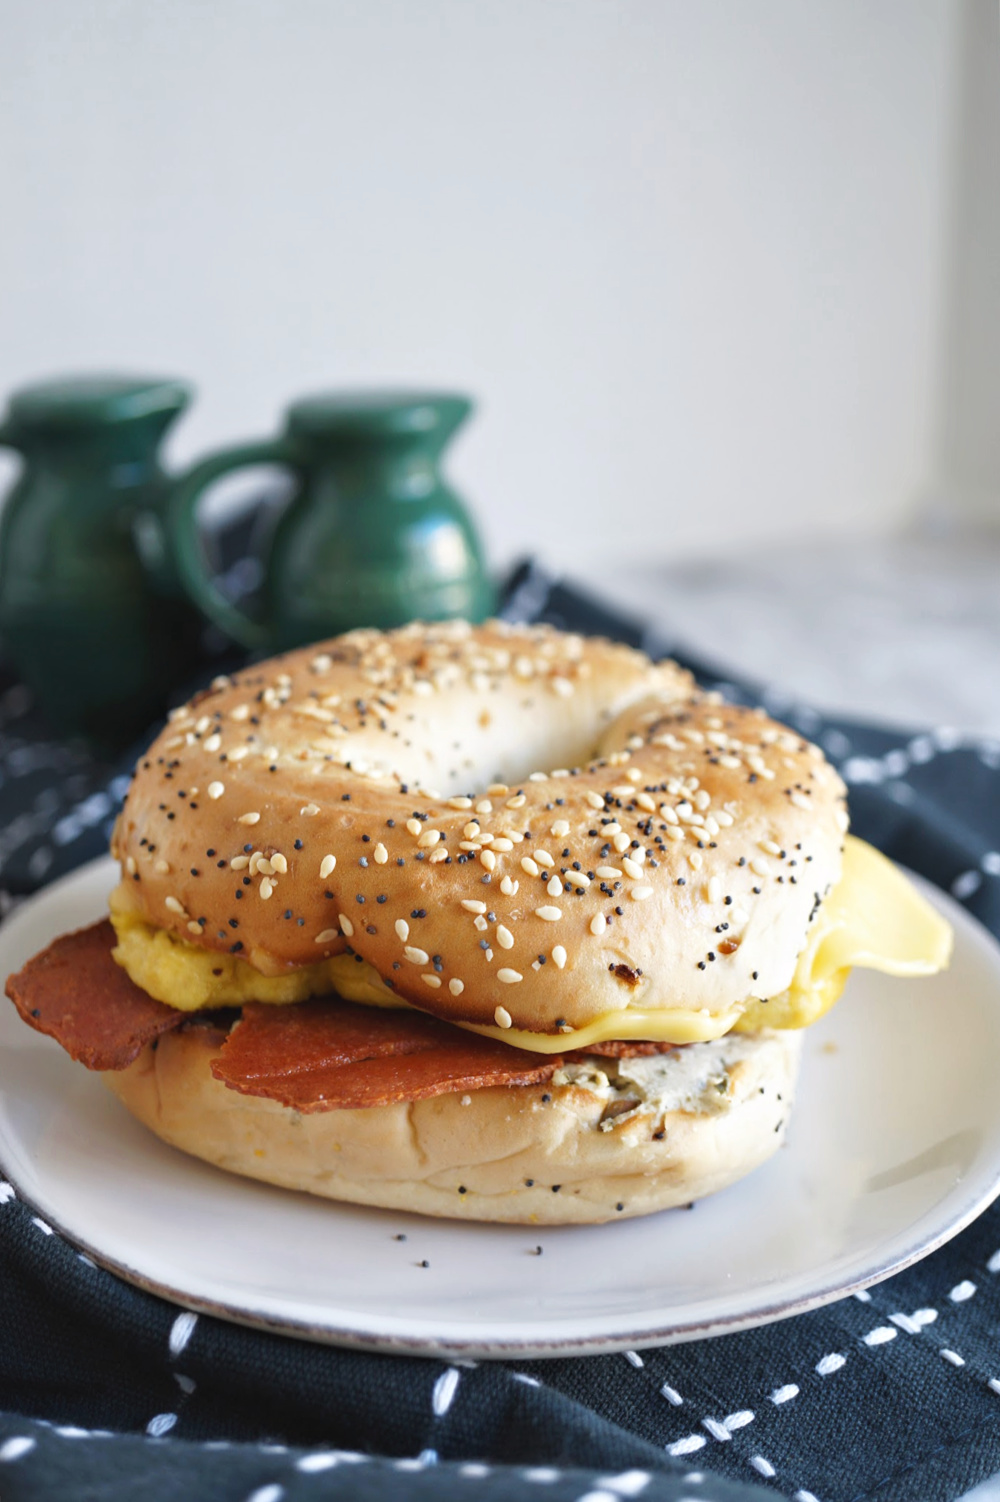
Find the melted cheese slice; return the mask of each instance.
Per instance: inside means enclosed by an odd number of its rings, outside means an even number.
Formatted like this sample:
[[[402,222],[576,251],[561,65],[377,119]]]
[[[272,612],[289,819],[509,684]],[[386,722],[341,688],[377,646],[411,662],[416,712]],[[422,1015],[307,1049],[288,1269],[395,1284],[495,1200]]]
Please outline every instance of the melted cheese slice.
[[[651,1040],[681,1044],[713,1040],[734,1029],[746,1032],[764,1027],[801,1028],[819,1019],[838,998],[853,966],[863,966],[901,977],[929,975],[947,966],[951,948],[951,928],[894,865],[863,841],[847,837],[841,881],[821,907],[787,992],[769,999],[753,999],[716,1014],[684,1007],[646,1011],[631,1009],[607,1013],[582,1028],[544,1034],[487,1025],[461,1024],[470,1030],[537,1053],[558,1053],[612,1040]],[[111,915],[119,941],[113,955],[139,986],[156,999],[183,1010],[237,1005],[250,1000],[285,1005],[334,990],[345,999],[369,1005],[397,1007],[409,1005],[387,988],[373,968],[351,955],[342,955],[277,976],[265,976],[237,956],[214,954],[147,923],[111,896]]]
[[[894,864],[868,844],[850,835],[846,840],[841,881],[825,901],[799,958],[791,987],[777,998],[751,1001],[736,1026],[742,1032],[766,1027],[801,1028],[816,1022],[840,996],[852,967],[870,968],[899,978],[927,976],[948,967],[953,939],[951,927]]]

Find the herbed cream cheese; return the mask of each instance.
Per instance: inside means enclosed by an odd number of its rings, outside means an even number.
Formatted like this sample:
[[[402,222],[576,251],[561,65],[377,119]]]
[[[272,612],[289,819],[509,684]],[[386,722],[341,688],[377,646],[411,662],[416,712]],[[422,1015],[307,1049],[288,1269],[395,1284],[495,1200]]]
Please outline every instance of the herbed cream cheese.
[[[731,1070],[758,1047],[758,1037],[744,1034],[733,1034],[721,1039],[677,1048],[665,1053],[613,1060],[596,1057],[564,1065],[553,1076],[552,1085],[583,1088],[612,1103],[636,1102],[600,1121],[601,1129],[608,1131],[640,1115],[663,1116],[676,1111],[699,1115],[720,1115],[732,1106]]]

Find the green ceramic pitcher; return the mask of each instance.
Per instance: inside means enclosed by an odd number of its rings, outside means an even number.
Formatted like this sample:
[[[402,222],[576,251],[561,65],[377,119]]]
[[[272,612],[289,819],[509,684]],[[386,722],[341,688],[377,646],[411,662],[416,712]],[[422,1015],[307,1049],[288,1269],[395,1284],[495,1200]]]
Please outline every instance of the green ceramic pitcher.
[[[192,388],[182,381],[110,375],[49,380],[14,392],[0,426],[0,443],[18,450],[25,462],[0,518],[0,636],[5,650],[34,693],[53,729],[64,734],[81,733],[97,742],[114,746],[139,732],[164,709],[169,690],[193,670],[202,626],[182,591],[165,542],[163,518],[168,486],[157,455],[164,432],[191,400]]]
[[[460,616],[481,621],[496,603],[476,534],[462,503],[440,476],[439,465],[444,447],[473,406],[462,395],[407,393],[330,393],[299,399],[287,410],[284,434],[274,439],[237,445],[207,457],[174,485],[170,509],[170,533],[178,569],[193,602],[232,638],[254,651],[279,651],[361,626],[393,627],[415,618],[434,620]],[[220,591],[206,567],[197,520],[197,504],[207,487],[226,472],[248,465],[287,465],[297,481],[294,495],[275,527],[265,564],[261,615],[253,620]]]

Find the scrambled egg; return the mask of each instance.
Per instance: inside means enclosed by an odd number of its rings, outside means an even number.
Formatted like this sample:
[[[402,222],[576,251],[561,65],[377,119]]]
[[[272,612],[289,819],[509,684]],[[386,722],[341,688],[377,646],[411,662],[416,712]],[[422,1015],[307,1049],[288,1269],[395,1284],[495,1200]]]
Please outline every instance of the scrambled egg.
[[[351,954],[343,954],[273,976],[265,976],[239,956],[206,950],[149,923],[122,903],[113,891],[109,906],[118,941],[112,955],[139,987],[155,999],[183,1011],[238,1005],[251,1001],[275,1004],[290,1004],[333,991],[350,1000],[384,1006],[404,1006],[368,964],[359,965]]]

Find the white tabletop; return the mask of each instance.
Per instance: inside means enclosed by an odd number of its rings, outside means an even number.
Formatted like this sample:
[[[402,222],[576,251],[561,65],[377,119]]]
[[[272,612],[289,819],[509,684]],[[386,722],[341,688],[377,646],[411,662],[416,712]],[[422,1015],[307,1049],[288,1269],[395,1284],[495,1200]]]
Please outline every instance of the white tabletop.
[[[1000,739],[1000,531],[946,536],[918,534],[791,543],[732,554],[720,541],[710,557],[685,561],[641,562],[628,568],[597,565],[588,571],[588,584],[621,606],[659,624],[669,641],[717,661],[721,670],[755,677],[825,710],[897,723],[906,728],[943,725]]]

